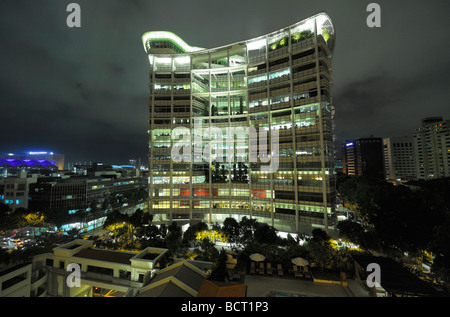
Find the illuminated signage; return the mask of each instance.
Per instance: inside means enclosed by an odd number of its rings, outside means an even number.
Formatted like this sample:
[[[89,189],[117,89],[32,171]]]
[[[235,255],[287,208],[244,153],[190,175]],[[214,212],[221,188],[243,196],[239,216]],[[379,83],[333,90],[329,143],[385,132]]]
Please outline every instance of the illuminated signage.
[[[46,152],[29,152],[29,155],[45,155],[49,153]]]
[[[50,153],[48,152],[40,151],[42,152],[28,152],[29,155],[48,155],[48,154],[52,155],[55,153],[51,152]]]

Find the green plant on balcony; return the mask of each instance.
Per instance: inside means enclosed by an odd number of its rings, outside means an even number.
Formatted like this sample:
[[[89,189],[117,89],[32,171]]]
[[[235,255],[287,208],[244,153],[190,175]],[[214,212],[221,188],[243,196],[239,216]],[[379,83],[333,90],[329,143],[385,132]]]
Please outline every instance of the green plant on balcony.
[[[269,45],[269,51],[271,51],[275,50],[279,48],[281,48],[287,45],[288,41],[288,37],[286,36],[279,40]]]
[[[296,43],[304,40],[308,38],[312,37],[313,33],[309,30],[305,30],[307,31],[297,32],[293,34],[292,33],[291,39],[291,43]]]
[[[225,169],[225,165],[220,165],[219,162],[215,162],[213,166],[212,167],[212,183],[220,183],[227,182],[228,171]]]
[[[233,182],[240,182],[244,183],[248,182],[248,168],[244,163],[240,162],[236,164],[233,164],[232,177],[233,175]]]
[[[211,116],[216,116],[217,114],[217,107],[215,105],[211,105]]]

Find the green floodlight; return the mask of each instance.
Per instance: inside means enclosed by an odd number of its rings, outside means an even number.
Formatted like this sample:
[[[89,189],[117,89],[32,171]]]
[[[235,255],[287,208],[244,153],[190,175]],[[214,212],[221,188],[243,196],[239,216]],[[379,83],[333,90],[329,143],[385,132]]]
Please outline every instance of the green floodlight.
[[[188,45],[187,43],[174,33],[166,31],[151,31],[143,34],[142,39],[144,47],[147,53],[151,48],[151,43],[159,41],[160,42],[166,41],[172,43],[176,47],[183,53],[188,53],[203,50],[205,49]]]

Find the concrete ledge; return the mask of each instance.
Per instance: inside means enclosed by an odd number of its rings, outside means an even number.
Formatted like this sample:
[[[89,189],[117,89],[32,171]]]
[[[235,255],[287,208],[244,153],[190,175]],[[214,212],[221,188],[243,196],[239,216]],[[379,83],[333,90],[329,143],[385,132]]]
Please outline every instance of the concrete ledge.
[[[318,283],[334,284],[336,284],[340,285],[342,283],[339,281],[327,280],[319,279],[315,279],[314,277],[313,282]]]

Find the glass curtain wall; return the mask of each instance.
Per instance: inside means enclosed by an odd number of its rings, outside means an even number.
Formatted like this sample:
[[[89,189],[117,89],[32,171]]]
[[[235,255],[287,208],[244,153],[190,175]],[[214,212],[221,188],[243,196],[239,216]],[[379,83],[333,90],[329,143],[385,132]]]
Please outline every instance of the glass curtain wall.
[[[291,232],[299,232],[302,225],[323,225],[326,229],[334,224],[335,188],[334,157],[334,109],[332,101],[332,54],[335,38],[334,28],[328,15],[321,13],[289,27],[258,38],[214,49],[201,49],[184,46],[184,50],[171,50],[172,46],[160,44],[164,40],[158,39],[158,47],[154,47],[151,34],[146,36],[144,43],[151,64],[149,149],[150,159],[149,193],[150,211],[164,220],[182,219],[211,221],[229,216],[240,217],[247,215]],[[278,155],[278,165],[275,171],[269,172],[264,168],[269,164],[262,154]],[[270,153],[270,143],[276,139],[279,153]],[[173,153],[183,152],[185,160],[174,162]],[[250,133],[254,131],[258,143],[251,143]],[[250,160],[250,150],[259,153],[255,160]],[[269,149],[269,153],[261,153],[263,144]],[[190,141],[190,147],[186,147],[181,139]]]

